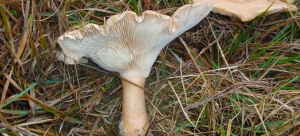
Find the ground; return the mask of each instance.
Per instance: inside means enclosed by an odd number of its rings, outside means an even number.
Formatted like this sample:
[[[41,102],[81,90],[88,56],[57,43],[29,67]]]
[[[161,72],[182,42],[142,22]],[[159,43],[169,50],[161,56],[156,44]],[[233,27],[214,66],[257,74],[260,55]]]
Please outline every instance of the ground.
[[[146,101],[153,134],[157,135],[229,135],[296,135],[300,133],[300,38],[299,11],[292,13],[278,13],[262,17],[245,23],[233,18],[211,13],[200,23],[174,40],[163,49],[158,57],[146,82],[145,90],[147,101]],[[67,30],[76,29],[87,23],[94,23],[102,25],[109,16],[128,10],[134,11],[138,14],[146,10],[153,10],[170,16],[179,7],[185,4],[184,1],[153,0],[137,1],[119,1],[75,0],[64,1],[50,0],[15,1],[0,0],[0,10],[1,14],[0,23],[0,89],[1,96],[0,111],[0,132],[15,135],[21,134],[26,135],[117,135],[121,112],[122,94],[122,87],[118,74],[103,70],[90,60],[87,64],[66,65],[56,59],[55,52],[61,49],[55,40]],[[295,5],[299,6],[300,1],[296,0]]]

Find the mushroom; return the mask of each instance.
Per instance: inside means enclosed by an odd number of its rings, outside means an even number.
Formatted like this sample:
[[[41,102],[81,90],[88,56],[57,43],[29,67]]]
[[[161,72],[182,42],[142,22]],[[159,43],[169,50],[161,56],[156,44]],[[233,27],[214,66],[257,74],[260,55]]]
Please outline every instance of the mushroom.
[[[94,24],[88,24],[79,29],[67,32],[58,38],[57,40],[64,53],[58,51],[56,55],[59,60],[64,61],[68,64],[75,64],[79,62],[83,56],[89,58],[101,67],[109,71],[118,72],[122,78],[123,95],[122,108],[122,119],[119,126],[120,131],[120,135],[129,136],[145,135],[150,125],[148,121],[148,117],[145,104],[144,87],[146,77],[148,77],[152,66],[162,48],[163,48],[170,42],[184,32],[199,23],[202,19],[208,15],[212,8],[212,4],[205,2],[202,3],[190,4],[180,7],[171,17],[150,10],[143,12],[141,16],[137,16],[134,12],[128,11],[121,14],[112,16],[101,26]]]
[[[264,13],[267,9],[271,4],[271,6],[266,13],[266,15],[278,12],[291,11],[297,11],[297,7],[293,5],[290,5],[290,3],[285,3],[279,0],[193,0],[195,3],[200,2],[214,2],[214,7],[212,11],[212,12],[239,18],[244,22],[250,21],[254,19],[256,17]],[[293,0],[289,0],[288,2],[293,2]]]

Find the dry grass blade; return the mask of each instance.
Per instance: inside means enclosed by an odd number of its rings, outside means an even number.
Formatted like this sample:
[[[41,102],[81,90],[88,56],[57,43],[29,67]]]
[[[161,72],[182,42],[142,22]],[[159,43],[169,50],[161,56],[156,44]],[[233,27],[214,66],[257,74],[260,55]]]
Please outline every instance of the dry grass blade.
[[[19,136],[19,135],[11,125],[0,112],[0,118],[2,123],[3,121],[3,125],[1,122],[0,126],[4,128],[7,127],[11,130],[14,135]]]
[[[24,26],[25,30],[23,33],[23,35],[19,45],[20,45],[20,49],[18,51],[16,55],[16,57],[20,58],[26,46],[26,42],[28,41],[28,35],[30,34],[30,30],[32,26],[32,21],[33,23],[32,19],[32,15],[29,15],[28,20],[26,26]],[[15,62],[17,61],[16,59]]]
[[[177,99],[181,109],[185,117],[188,121],[188,122],[192,124],[192,126],[196,128],[195,124],[192,122],[184,108],[180,100],[180,99],[177,94],[173,87],[172,83],[169,81],[168,82],[175,95]],[[198,129],[197,131],[199,131]]]

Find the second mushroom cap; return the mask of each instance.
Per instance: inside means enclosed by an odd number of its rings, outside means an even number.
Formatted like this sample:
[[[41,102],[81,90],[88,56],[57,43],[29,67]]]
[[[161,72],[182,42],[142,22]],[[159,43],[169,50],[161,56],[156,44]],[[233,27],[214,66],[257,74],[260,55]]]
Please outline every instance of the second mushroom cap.
[[[244,22],[250,21],[254,19],[258,16],[262,14],[266,11],[269,6],[271,6],[267,12],[266,13],[266,14],[270,14],[278,12],[295,11],[297,10],[297,7],[293,5],[286,3],[283,2],[279,0],[194,0],[192,1],[196,3],[199,2],[214,2],[214,7],[212,11],[215,13],[219,13],[223,15],[226,15],[239,18]]]

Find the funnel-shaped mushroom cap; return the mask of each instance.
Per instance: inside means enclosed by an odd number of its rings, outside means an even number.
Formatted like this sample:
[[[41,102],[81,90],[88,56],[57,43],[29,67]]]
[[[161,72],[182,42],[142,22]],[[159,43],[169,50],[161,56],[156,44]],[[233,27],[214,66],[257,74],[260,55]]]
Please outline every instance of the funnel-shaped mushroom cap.
[[[205,2],[209,1],[210,2],[214,2],[214,7],[212,11],[215,13],[219,13],[223,15],[226,15],[239,18],[244,22],[250,21],[254,19],[256,17],[264,13],[265,10],[273,3],[273,4],[266,13],[267,15],[270,14],[278,12],[292,11],[296,11],[297,7],[296,6],[285,3],[279,0],[192,0],[195,2]],[[290,2],[294,2],[292,1],[290,0]]]
[[[87,24],[82,28],[66,33],[58,38],[58,42],[67,58],[73,58],[77,63],[84,56],[91,59],[100,66],[106,70],[113,71],[120,73],[123,77],[132,75],[144,77],[148,76],[152,66],[156,59],[161,49],[175,38],[187,30],[199,23],[212,9],[212,4],[204,2],[206,3],[189,4],[181,7],[174,13],[172,17],[152,11],[144,11],[141,16],[137,16],[134,12],[128,11],[121,14],[110,17],[105,23],[105,25],[101,26],[94,24]],[[66,57],[60,57],[57,59],[64,58]]]

